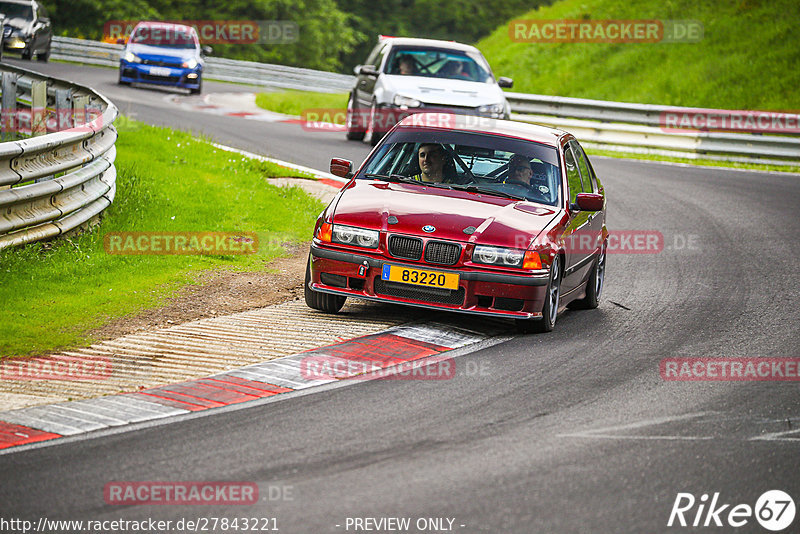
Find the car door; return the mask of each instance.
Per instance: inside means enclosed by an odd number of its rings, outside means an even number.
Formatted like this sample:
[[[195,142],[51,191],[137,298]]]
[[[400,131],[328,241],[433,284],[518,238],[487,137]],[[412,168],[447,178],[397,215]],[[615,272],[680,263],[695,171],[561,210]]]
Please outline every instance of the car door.
[[[597,251],[602,243],[602,234],[604,222],[604,211],[587,212],[587,222],[582,233],[589,237],[584,239],[583,244],[580,248],[583,263],[578,267],[577,276],[579,283],[585,279],[594,263]],[[587,156],[577,141],[573,140],[571,144],[581,174],[582,192],[589,193],[598,193],[597,180]]]
[[[565,230],[566,264],[562,284],[562,292],[565,294],[574,289],[580,284],[591,266],[592,252],[593,247],[590,240],[592,236],[591,221],[592,212],[579,211],[575,207],[577,194],[583,192],[591,192],[592,188],[590,177],[587,170],[585,181],[581,173],[581,161],[577,153],[583,153],[579,150],[574,150],[573,144],[577,144],[573,139],[564,146],[564,159],[568,185],[569,213],[569,222]],[[585,158],[582,165],[586,165]]]
[[[371,106],[376,83],[378,79],[378,75],[366,74],[359,73],[356,84],[356,101],[359,108],[367,109]],[[388,43],[380,43],[373,51],[367,59],[365,66],[371,66],[378,72],[384,56],[389,47]]]
[[[50,17],[44,5],[38,3],[37,14],[38,20],[41,26],[39,33],[39,44],[41,50],[46,50],[49,48],[52,37],[52,26]]]

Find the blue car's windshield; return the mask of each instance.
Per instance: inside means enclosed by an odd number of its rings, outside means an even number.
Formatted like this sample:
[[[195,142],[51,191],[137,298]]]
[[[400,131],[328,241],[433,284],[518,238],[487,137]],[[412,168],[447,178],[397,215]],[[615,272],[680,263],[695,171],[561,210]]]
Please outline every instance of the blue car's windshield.
[[[172,48],[192,49],[197,47],[198,43],[194,35],[181,28],[177,28],[160,26],[139,26],[131,37],[130,43]]]

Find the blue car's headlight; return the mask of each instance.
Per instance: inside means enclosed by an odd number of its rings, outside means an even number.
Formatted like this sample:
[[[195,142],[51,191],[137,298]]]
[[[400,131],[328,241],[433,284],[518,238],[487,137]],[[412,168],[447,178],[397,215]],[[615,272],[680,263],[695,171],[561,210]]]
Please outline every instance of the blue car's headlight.
[[[184,62],[183,61],[182,67],[184,68],[193,69],[198,65],[198,61],[196,59],[192,58],[188,60]]]
[[[124,60],[130,63],[141,63],[141,58],[140,58],[131,52],[129,51],[124,54]]]
[[[375,230],[371,230],[348,226],[334,224],[332,234],[332,242],[342,244],[367,248],[378,248],[379,232]]]

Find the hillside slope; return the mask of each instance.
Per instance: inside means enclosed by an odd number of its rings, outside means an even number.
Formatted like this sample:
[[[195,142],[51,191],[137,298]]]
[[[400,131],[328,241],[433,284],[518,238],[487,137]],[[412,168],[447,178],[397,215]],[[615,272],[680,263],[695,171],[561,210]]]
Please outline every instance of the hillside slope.
[[[514,77],[513,91],[630,102],[737,109],[754,109],[796,111],[800,108],[800,38],[797,21],[800,16],[800,4],[795,0],[739,0],[733,1],[691,0],[561,0],[550,6],[528,12],[518,19],[623,19],[698,20],[704,25],[704,37],[699,43],[529,43],[510,41],[507,23],[476,44],[489,60],[496,75]]]

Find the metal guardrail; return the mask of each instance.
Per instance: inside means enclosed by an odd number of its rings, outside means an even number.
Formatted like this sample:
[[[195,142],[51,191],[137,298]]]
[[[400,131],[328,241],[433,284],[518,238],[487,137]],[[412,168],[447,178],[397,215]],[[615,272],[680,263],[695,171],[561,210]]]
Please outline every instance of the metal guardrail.
[[[554,127],[569,131],[589,147],[607,150],[659,155],[695,159],[800,166],[800,136],[766,134],[733,133],[722,131],[700,131],[671,129],[662,127],[664,115],[675,111],[703,114],[727,114],[727,110],[676,107],[515,93],[508,92],[506,96],[512,109],[512,119]]]
[[[0,143],[0,249],[58,236],[87,223],[112,203],[116,191],[115,146],[117,134],[112,124],[118,115],[117,108],[103,96],[89,88],[74,83],[47,77],[27,70],[1,64],[2,80],[2,112],[0,116],[4,138],[20,138]]]
[[[570,131],[589,147],[607,150],[662,155],[692,159],[702,159],[783,165],[800,165],[800,136],[719,132],[671,131],[660,127],[661,115],[677,108],[664,106],[604,101],[506,92],[512,111],[512,119],[555,127]],[[206,59],[207,78],[280,88],[301,89],[328,92],[349,92],[355,84],[355,76],[298,68],[210,57]],[[117,67],[123,46],[55,36],[52,47],[52,58],[85,63]],[[688,112],[694,108],[679,108]],[[710,113],[716,110],[697,110]]]

